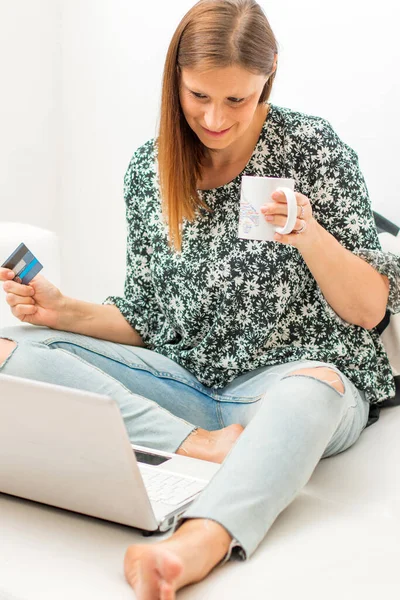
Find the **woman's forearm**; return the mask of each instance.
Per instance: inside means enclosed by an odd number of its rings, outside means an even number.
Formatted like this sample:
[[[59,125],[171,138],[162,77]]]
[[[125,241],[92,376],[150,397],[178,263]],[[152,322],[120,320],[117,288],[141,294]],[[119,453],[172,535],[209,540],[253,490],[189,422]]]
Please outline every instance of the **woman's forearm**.
[[[324,296],[329,304],[342,319],[350,323],[369,329],[375,327],[384,317],[388,300],[389,282],[387,278],[379,273],[369,264],[345,248],[326,230],[314,220],[313,225],[315,229],[313,237],[313,243],[306,247],[301,249],[301,253],[307,265],[318,284]]]
[[[57,329],[68,331],[123,344],[139,346],[144,346],[142,338],[134,328],[132,328],[115,305],[102,305],[64,297],[65,302],[57,325]]]

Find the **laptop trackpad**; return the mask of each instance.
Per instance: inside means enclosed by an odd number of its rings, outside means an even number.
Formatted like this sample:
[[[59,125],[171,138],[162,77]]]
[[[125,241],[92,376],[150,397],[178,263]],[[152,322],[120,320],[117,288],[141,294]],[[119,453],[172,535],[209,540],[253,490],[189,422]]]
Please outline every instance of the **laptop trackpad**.
[[[156,454],[146,452],[134,449],[137,461],[140,463],[143,463],[155,466],[159,465],[171,459],[170,457],[167,457]]]

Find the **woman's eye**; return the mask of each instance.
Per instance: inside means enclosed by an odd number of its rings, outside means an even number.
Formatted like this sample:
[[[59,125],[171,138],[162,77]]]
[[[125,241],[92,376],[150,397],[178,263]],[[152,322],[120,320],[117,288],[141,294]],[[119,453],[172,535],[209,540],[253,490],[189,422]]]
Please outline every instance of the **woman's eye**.
[[[243,102],[244,100],[244,98],[232,98],[232,97],[227,99],[233,104],[239,104]],[[201,99],[205,99],[208,97],[204,95],[196,92],[191,92],[191,94],[196,98]]]

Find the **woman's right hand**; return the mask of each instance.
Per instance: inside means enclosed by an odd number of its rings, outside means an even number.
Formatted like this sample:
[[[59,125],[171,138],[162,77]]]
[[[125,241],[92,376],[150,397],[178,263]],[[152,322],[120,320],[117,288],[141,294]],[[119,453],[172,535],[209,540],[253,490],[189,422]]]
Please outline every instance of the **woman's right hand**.
[[[65,298],[58,288],[41,275],[38,275],[32,279],[29,285],[25,285],[12,280],[10,277],[11,269],[0,268],[0,279],[3,283],[3,288],[6,293],[6,300],[10,307],[12,314],[21,321],[40,326],[45,326],[56,329],[62,312],[65,307]]]

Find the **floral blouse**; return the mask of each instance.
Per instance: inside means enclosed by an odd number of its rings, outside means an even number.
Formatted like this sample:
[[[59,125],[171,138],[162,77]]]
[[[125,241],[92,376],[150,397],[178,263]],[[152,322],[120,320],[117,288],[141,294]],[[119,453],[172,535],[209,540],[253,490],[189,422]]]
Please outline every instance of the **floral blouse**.
[[[198,208],[194,222],[184,221],[182,251],[178,252],[169,247],[167,226],[163,220],[157,170],[157,149],[153,138],[135,151],[124,178],[124,192],[128,230],[126,279],[123,297],[109,296],[102,304],[115,304],[129,323],[142,337],[146,347],[170,358],[189,370],[204,385],[211,388],[222,388],[239,375],[261,367],[305,359],[324,361],[336,365],[375,404],[395,395],[394,380],[387,356],[376,329],[368,330],[344,321],[328,303],[298,250],[275,241],[256,241],[237,238],[241,175],[294,178],[296,190],[310,199],[315,219],[346,248],[369,263],[390,281],[388,308],[392,313],[400,311],[400,256],[381,251],[365,181],[360,170],[356,152],[343,142],[325,119],[270,104],[270,109],[252,155],[244,170],[231,182],[216,188],[198,192],[213,212]]]

